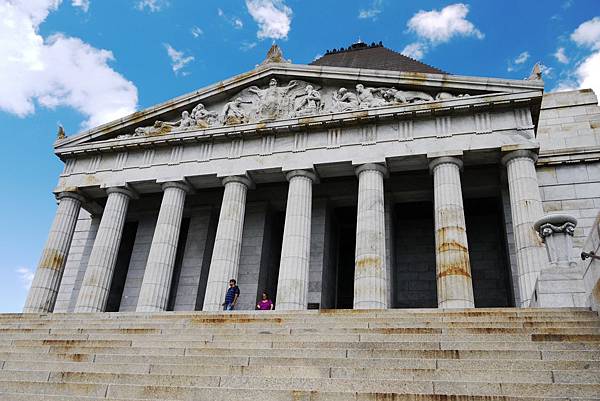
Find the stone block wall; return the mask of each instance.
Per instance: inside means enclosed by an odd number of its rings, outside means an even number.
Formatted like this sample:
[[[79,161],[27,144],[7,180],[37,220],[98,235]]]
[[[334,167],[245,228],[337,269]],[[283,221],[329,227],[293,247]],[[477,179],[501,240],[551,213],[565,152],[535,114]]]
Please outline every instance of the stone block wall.
[[[597,99],[592,90],[583,90],[546,94],[543,99],[537,136],[540,146],[540,155],[537,168],[539,184],[545,212],[563,211],[573,215],[579,220],[574,239],[574,254],[579,255],[582,246],[590,232],[600,205],[600,108],[597,104]]]
[[[591,306],[592,309],[600,313],[600,260],[591,258],[589,258],[579,264],[579,266],[583,269],[583,280],[586,292],[588,295],[587,305]],[[590,233],[583,246],[583,249],[587,252],[593,252],[597,255],[600,255],[600,211],[590,229]]]

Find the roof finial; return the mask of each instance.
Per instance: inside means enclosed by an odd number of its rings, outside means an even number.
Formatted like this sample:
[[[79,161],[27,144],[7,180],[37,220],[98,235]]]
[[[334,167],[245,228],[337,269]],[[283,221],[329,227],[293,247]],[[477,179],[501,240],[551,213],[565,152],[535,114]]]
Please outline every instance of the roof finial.
[[[537,62],[534,66],[529,77],[528,76],[527,80],[542,80],[542,72],[541,67],[539,62]]]
[[[278,45],[274,43],[273,43],[268,52],[267,53],[266,57],[261,64],[262,65],[273,63],[290,63],[290,61],[285,59],[283,55],[282,51]]]
[[[64,128],[61,123],[58,124],[57,138],[58,140],[66,138],[66,136]]]

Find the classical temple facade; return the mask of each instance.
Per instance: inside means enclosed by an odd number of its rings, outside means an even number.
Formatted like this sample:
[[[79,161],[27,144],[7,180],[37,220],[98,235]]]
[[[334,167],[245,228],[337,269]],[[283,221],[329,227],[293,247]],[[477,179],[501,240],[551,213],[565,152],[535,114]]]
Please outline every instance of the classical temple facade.
[[[59,205],[26,303],[24,312],[183,311],[220,311],[229,279],[236,278],[241,291],[237,310],[253,309],[264,290],[271,295],[278,310],[329,308],[373,309],[429,307],[452,308],[525,306],[537,305],[539,273],[549,266],[549,255],[534,224],[547,212],[565,211],[576,217],[568,232],[574,239],[572,256],[579,253],[600,205],[600,112],[594,92],[587,90],[544,95],[544,83],[535,68],[530,79],[514,80],[453,75],[406,57],[382,46],[357,43],[346,49],[331,51],[309,65],[290,64],[274,46],[265,61],[253,70],[74,136],[59,136],[54,152],[66,164],[54,191]],[[566,294],[575,306],[583,306],[587,300],[573,292]]]

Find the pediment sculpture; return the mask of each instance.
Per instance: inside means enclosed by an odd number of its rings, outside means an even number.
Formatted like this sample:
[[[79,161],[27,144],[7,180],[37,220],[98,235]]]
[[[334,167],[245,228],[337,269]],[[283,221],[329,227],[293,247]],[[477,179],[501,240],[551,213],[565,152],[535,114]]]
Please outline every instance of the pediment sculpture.
[[[199,103],[190,111],[183,111],[179,120],[170,122],[157,120],[152,126],[136,128],[133,134],[119,135],[117,139],[146,136],[162,135],[174,131],[178,131],[270,121],[330,113],[344,112],[404,104],[439,101],[468,96],[468,94],[455,95],[448,92],[439,92],[434,96],[423,91],[403,90],[392,87],[373,87],[360,83],[355,86],[355,92],[344,88],[323,88],[315,84],[300,80],[292,80],[282,85],[272,77],[266,87],[252,86],[244,89],[227,101],[220,112],[207,109],[203,103]]]

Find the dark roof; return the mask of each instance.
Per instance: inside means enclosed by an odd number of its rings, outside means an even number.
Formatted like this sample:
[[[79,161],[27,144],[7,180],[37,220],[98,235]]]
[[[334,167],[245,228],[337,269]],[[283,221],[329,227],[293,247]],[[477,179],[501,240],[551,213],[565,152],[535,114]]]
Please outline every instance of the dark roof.
[[[382,43],[368,45],[362,42],[358,42],[346,48],[328,50],[325,55],[311,62],[310,65],[357,68],[411,72],[442,74],[447,74],[439,69],[423,63],[384,47]]]

